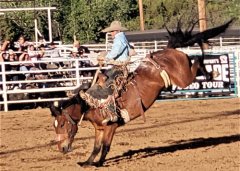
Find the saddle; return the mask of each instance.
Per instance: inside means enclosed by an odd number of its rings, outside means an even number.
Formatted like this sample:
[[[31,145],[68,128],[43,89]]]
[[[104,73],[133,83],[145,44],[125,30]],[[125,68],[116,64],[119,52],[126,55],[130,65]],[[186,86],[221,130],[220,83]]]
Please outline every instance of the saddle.
[[[104,118],[111,116],[111,117],[116,115],[117,114],[118,115],[119,108],[116,104],[115,99],[119,96],[120,92],[126,84],[127,83],[128,71],[126,66],[114,66],[112,69],[108,70],[103,74],[103,73],[98,74],[98,78],[96,83],[90,88],[85,92],[81,91],[79,93],[82,98],[87,102],[90,107],[95,108],[99,108],[102,110],[100,110]]]

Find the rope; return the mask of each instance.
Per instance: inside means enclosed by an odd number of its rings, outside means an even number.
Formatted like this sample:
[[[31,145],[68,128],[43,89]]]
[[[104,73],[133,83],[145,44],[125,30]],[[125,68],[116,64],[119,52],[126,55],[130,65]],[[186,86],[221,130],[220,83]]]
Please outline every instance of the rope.
[[[83,118],[85,114],[84,112],[81,117],[78,125],[80,126],[82,122]]]
[[[92,82],[91,87],[95,84],[99,73],[100,73],[100,71],[102,68],[102,63],[99,63],[99,65],[100,65],[95,74],[94,78]]]

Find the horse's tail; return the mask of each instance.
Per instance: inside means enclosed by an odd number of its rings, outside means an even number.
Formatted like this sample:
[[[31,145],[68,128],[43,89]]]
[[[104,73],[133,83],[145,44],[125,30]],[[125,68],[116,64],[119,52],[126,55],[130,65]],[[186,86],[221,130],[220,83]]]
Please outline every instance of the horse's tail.
[[[224,24],[220,26],[205,30],[205,31],[197,33],[197,34],[191,36],[191,38],[187,41],[182,44],[183,47],[189,46],[195,43],[198,43],[200,45],[202,43],[208,43],[208,40],[211,38],[218,36],[220,34],[225,32],[228,27],[229,27],[232,22],[236,20],[237,19],[233,18],[231,20]]]
[[[199,61],[200,67],[201,72],[205,75],[208,80],[212,80],[212,76],[206,70],[204,63],[204,56],[205,58],[204,49],[204,43],[208,43],[208,41],[209,39],[217,36],[222,33],[226,31],[226,29],[237,19],[233,18],[231,20],[224,24],[217,27],[212,28],[196,34],[192,35],[192,30],[191,28],[188,32],[187,30],[184,32],[182,31],[179,24],[178,23],[178,27],[176,31],[171,33],[169,30],[167,30],[170,36],[169,38],[168,45],[169,48],[175,48],[182,47],[193,46],[197,42],[200,47],[202,52],[202,56],[199,57]]]
[[[204,52],[204,43],[208,43],[208,39],[212,38],[226,31],[226,30],[235,19],[234,17],[233,19],[232,19],[226,23],[220,26],[212,28],[196,34],[197,35],[193,35],[192,39],[190,39],[187,43],[193,44],[191,43],[195,42],[193,43],[198,43],[201,49],[202,53],[202,54],[199,59],[200,68],[201,72],[205,75],[207,80],[212,80],[213,78],[212,74],[208,72],[207,71],[204,64],[205,53]]]

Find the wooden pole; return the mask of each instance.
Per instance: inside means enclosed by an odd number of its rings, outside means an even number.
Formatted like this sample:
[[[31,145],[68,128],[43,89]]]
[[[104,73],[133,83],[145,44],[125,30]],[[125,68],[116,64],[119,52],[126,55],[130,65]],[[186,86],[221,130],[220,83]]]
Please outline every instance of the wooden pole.
[[[142,0],[137,1],[139,2],[139,6],[140,20],[140,30],[143,31],[144,31],[144,23],[143,10],[143,5]]]
[[[198,0],[198,6],[199,18],[199,22],[200,32],[201,32],[207,29],[206,17],[206,13],[205,0]]]
[[[206,14],[206,7],[205,0],[198,0],[198,5],[199,21],[199,28],[200,32],[201,32],[207,29]],[[203,46],[204,49],[207,49],[208,47],[207,43],[206,45],[205,43]]]

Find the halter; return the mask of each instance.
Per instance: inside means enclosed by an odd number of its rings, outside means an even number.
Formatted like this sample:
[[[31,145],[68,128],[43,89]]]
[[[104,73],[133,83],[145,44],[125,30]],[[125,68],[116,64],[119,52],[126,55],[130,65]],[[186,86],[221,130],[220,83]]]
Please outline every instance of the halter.
[[[72,125],[76,125],[77,123],[72,119],[70,115],[63,110],[63,113],[69,122],[71,122]]]
[[[77,121],[74,121],[72,118],[69,114],[69,113],[64,110],[62,110],[65,117],[66,117],[67,121],[71,123],[73,125],[77,125]],[[57,141],[61,141],[67,138],[65,137],[68,137],[68,133],[63,133],[65,134],[57,134]],[[81,117],[78,125],[80,126],[84,116],[84,112]],[[72,128],[70,134],[71,132],[70,137],[70,138],[73,137],[75,133],[72,132]]]

